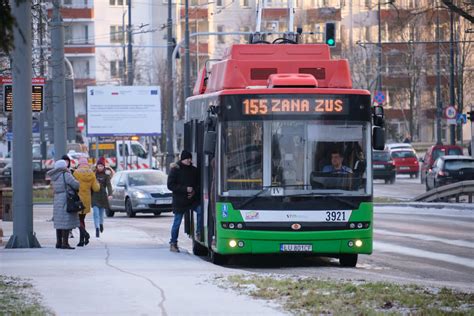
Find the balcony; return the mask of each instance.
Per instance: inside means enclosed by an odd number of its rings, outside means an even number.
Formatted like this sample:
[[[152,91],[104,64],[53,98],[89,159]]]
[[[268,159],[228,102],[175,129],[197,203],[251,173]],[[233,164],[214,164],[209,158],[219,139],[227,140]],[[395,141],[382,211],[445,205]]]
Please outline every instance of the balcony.
[[[288,9],[282,8],[264,8],[262,14],[262,19],[267,20],[278,20],[284,18],[286,19],[288,15]]]
[[[61,8],[60,12],[64,20],[93,20],[94,18],[94,9],[92,8]],[[48,9],[48,18],[52,18],[52,9]]]
[[[341,21],[341,9],[326,7],[327,8],[322,8],[308,9],[307,12],[307,20],[312,22],[313,23],[324,23],[330,21]]]
[[[88,55],[95,54],[95,46],[92,44],[84,44],[84,47],[79,44],[69,45],[65,44],[64,53],[67,54],[81,55],[83,54]]]
[[[206,8],[202,8],[196,7],[194,8],[192,7],[188,9],[188,12],[189,20],[207,20],[208,18],[208,9]],[[183,22],[185,18],[185,8],[181,8],[180,11],[180,18],[181,18]]]
[[[75,89],[84,89],[88,86],[92,86],[96,85],[96,79],[94,78],[84,78],[80,79],[75,79],[74,81]]]

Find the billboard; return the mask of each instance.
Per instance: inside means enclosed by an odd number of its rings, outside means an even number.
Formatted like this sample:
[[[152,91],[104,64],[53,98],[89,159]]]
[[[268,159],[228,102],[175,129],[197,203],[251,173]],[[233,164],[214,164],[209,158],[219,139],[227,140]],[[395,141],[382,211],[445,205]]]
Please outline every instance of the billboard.
[[[87,89],[87,136],[128,136],[132,135],[143,136],[155,136],[161,134],[161,98],[159,86],[89,86]]]

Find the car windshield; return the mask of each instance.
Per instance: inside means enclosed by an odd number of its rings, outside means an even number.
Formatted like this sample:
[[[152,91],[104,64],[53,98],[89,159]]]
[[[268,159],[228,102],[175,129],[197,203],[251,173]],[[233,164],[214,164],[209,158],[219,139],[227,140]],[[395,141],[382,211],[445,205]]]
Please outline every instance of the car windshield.
[[[166,185],[167,181],[167,176],[164,174],[160,172],[139,172],[135,173],[132,173],[128,174],[128,183],[131,187],[136,186],[159,185]]]
[[[378,152],[374,151],[373,154],[373,160],[376,161],[386,161],[390,160],[390,154],[387,152]]]
[[[132,142],[131,147],[132,150],[134,156],[135,155],[141,158],[147,158],[147,153],[144,149],[140,144],[133,144]]]
[[[350,194],[365,194],[369,192],[366,171],[369,129],[367,124],[359,123],[308,121],[278,121],[238,121],[224,122],[221,141],[222,166],[221,173],[221,193],[225,196],[250,196],[266,188],[273,188],[260,195],[292,195],[297,194],[346,192]]]
[[[458,148],[451,148],[449,149],[442,148],[438,149],[435,149],[433,152],[433,161],[434,161],[440,157],[442,156],[449,155],[460,155],[464,154],[461,152],[463,151]]]
[[[455,171],[453,170],[467,169],[465,168],[472,169],[470,168],[474,169],[474,160],[449,160],[445,161],[445,170],[450,170]]]
[[[412,151],[394,151],[396,152],[392,152],[391,156],[393,157],[391,158],[416,158],[416,156],[414,152]]]

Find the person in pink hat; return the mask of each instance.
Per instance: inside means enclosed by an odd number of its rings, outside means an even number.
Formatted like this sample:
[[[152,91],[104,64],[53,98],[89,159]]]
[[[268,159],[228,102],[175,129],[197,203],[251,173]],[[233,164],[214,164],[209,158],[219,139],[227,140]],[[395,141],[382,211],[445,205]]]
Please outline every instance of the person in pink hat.
[[[79,159],[78,166],[76,170],[73,175],[79,182],[79,195],[81,200],[85,207],[83,211],[79,212],[80,226],[80,240],[77,246],[81,247],[88,244],[90,236],[86,229],[85,222],[85,218],[87,214],[91,212],[91,191],[98,192],[100,189],[100,185],[97,180],[95,174],[92,170],[88,162],[87,158],[83,157]]]

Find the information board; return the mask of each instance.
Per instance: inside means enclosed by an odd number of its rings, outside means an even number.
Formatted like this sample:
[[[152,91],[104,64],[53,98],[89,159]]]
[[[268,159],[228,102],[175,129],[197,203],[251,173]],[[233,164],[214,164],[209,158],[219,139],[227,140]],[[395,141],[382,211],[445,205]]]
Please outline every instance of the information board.
[[[44,90],[45,78],[32,78],[32,112],[42,112],[44,104]],[[13,87],[11,78],[0,77],[0,82],[3,86],[3,108],[5,112],[13,112]]]
[[[143,136],[155,136],[161,134],[161,102],[160,87],[156,86],[88,86],[87,91],[87,136],[128,136],[132,135]]]

